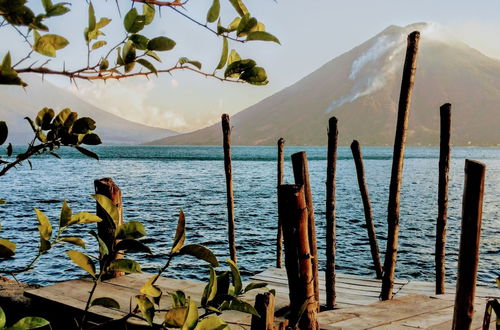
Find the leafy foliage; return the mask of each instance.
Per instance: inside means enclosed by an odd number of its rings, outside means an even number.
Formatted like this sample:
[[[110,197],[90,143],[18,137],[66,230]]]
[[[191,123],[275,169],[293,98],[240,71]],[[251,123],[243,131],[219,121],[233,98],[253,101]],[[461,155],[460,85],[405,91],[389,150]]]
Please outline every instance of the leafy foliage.
[[[25,317],[21,319],[14,323],[11,327],[7,328],[5,327],[7,320],[5,313],[0,306],[0,330],[6,329],[8,330],[12,329],[13,330],[22,330],[35,329],[43,327],[49,325],[49,323],[46,319],[39,317]]]

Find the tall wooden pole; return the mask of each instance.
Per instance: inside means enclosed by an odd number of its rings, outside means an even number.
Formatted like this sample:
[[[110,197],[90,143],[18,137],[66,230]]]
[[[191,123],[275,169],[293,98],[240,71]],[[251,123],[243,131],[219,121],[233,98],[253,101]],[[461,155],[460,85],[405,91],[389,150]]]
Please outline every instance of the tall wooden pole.
[[[445,256],[446,230],[448,199],[448,187],[451,149],[450,147],[451,115],[451,104],[447,103],[440,107],[440,147],[439,170],[438,197],[438,214],[436,228],[435,262],[436,280],[436,294],[445,294]]]
[[[305,309],[299,321],[299,329],[318,329],[317,316],[317,303],[315,299],[312,262],[312,256],[310,250],[309,237],[308,210],[305,195],[305,190],[303,185],[282,185],[279,187],[280,209],[283,213],[283,226],[285,249],[285,262],[289,283],[290,300],[291,314],[292,318],[297,317],[302,306],[305,304]]]
[[[338,136],[337,117],[331,117],[329,120],[328,139],[327,162],[326,198],[326,275],[326,305],[327,309],[333,309],[336,303],[336,292],[335,287],[336,281],[335,266],[336,244],[336,219],[335,215],[336,193],[336,166],[337,156]]]
[[[317,307],[319,312],[320,297],[319,292],[318,263],[317,245],[314,212],[312,193],[309,176],[307,158],[305,152],[299,152],[291,155],[294,175],[295,183],[299,185],[304,185],[304,191],[308,214],[308,221],[309,229],[308,233],[309,237],[310,251],[313,258],[312,263],[314,286],[315,298],[318,305]]]
[[[284,183],[284,146],[285,140],[282,138],[280,138],[277,143],[278,152],[277,171],[277,188]],[[283,239],[282,224],[282,220],[278,215],[278,221],[276,255],[276,267],[281,269],[282,265],[282,251]]]
[[[361,149],[358,141],[354,140],[351,144],[351,148],[356,168],[358,183],[362,199],[366,224],[369,240],[371,253],[373,261],[377,279],[382,279],[382,268],[379,255],[379,250],[377,242],[370,200],[366,182]]]
[[[388,207],[388,229],[387,244],[384,265],[384,273],[382,281],[381,299],[384,300],[392,299],[392,293],[393,287],[398,245],[399,223],[400,190],[402,181],[402,177],[404,158],[404,152],[406,140],[406,136],[411,98],[416,68],[416,62],[420,33],[416,31],[408,35],[406,56],[404,65],[400,97],[399,101],[397,125],[394,146]]]
[[[230,145],[230,136],[231,134],[230,119],[228,114],[223,114],[221,118],[222,122],[223,140],[224,160],[226,183],[227,202],[228,218],[228,237],[230,257],[232,261],[236,262],[237,257],[236,256],[235,233],[234,206],[233,184],[232,177],[231,152]]]
[[[481,228],[484,184],[486,168],[485,164],[471,160],[465,160],[465,178],[462,209],[462,223],[458,264],[458,271],[454,313],[452,329],[469,329],[472,322],[474,310],[474,303],[479,257],[479,248]]]
[[[110,221],[102,221],[97,223],[98,235],[106,245],[110,251],[114,249],[116,242],[115,236],[116,228],[123,224],[122,192],[119,187],[115,184],[111,178],[104,178],[94,181],[94,185],[96,194],[104,195],[112,201],[118,211],[119,217],[118,222],[113,226],[109,223],[112,221],[106,211],[96,202],[96,215],[103,219],[107,219]],[[112,261],[116,259],[122,258],[122,256],[118,254],[114,255],[105,255],[107,256],[100,255],[99,259],[100,261],[100,265],[102,268],[104,263],[108,264]],[[103,279],[111,279],[125,274],[121,272],[109,272],[103,276]]]

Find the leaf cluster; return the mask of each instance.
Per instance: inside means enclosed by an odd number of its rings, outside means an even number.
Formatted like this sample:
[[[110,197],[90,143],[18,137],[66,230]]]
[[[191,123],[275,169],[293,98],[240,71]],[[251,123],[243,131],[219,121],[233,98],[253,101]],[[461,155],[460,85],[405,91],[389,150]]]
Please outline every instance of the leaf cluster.
[[[46,319],[39,317],[25,317],[21,319],[16,322],[10,327],[6,327],[7,319],[5,313],[0,306],[0,330],[22,330],[35,329],[43,327],[49,325],[49,323]]]

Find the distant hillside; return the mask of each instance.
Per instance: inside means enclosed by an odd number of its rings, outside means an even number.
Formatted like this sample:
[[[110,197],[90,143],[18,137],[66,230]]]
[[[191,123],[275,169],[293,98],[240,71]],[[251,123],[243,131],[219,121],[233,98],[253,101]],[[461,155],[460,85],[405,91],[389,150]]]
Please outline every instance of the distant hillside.
[[[25,89],[15,86],[0,86],[0,120],[6,121],[9,127],[9,142],[16,144],[25,144],[33,134],[27,121],[22,118],[27,116],[32,117],[42,108],[46,106],[53,108],[56,112],[67,107],[77,112],[81,116],[89,116],[96,120],[97,126],[96,132],[100,135],[105,144],[137,144],[178,134],[167,129],[155,128],[129,121],[98,108],[90,104],[71,93],[42,80],[36,76],[22,76],[30,85]]]
[[[439,143],[439,106],[447,102],[453,103],[452,140],[455,145],[500,145],[500,61],[488,57],[460,42],[438,38],[424,22],[405,27],[391,26],[371,39],[327,63],[320,68],[291,86],[232,116],[232,143],[240,145],[273,145],[279,137],[284,137],[288,145],[325,145],[327,136],[326,131],[328,118],[334,115],[339,119],[339,142],[344,145],[348,144],[354,139],[358,139],[362,145],[392,145],[394,137],[396,116],[407,35],[414,30],[421,30],[421,41],[410,117],[408,143],[414,145],[435,145]],[[219,123],[212,126],[190,133],[153,141],[149,144],[219,144],[221,140],[221,129]]]

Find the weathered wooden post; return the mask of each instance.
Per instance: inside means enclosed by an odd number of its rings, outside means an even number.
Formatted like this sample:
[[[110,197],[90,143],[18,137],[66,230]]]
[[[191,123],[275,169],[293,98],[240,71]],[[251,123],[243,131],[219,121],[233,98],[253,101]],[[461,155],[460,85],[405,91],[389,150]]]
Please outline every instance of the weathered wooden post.
[[[277,143],[278,152],[277,171],[277,188],[284,183],[284,146],[285,140],[282,138],[280,138]],[[278,213],[278,223],[277,236],[276,267],[281,269],[282,265],[282,249],[283,241],[282,222]]]
[[[450,156],[451,150],[450,146],[451,116],[451,104],[447,103],[440,107],[440,147],[438,191],[438,214],[436,228],[435,261],[436,281],[436,294],[445,294],[445,256],[446,230],[448,199],[448,188],[450,161]]]
[[[102,178],[102,179],[94,181],[94,185],[96,194],[104,195],[111,200],[118,210],[119,220],[115,227],[117,227],[123,224],[122,192],[119,187],[115,184],[111,178]],[[106,221],[97,222],[98,234],[111,252],[115,244],[115,228],[109,222],[113,221],[102,207],[96,202],[96,215],[103,219],[108,219]],[[115,255],[105,256],[100,255],[99,259],[101,268],[105,262],[108,264],[113,260],[121,258],[122,256],[118,254]],[[125,273],[119,272],[111,272],[104,275],[102,279],[109,279],[123,275]]]
[[[371,253],[373,261],[377,279],[382,279],[382,269],[379,254],[379,250],[377,242],[370,200],[365,177],[362,154],[358,140],[354,140],[351,144],[351,149],[356,167],[357,177],[359,187],[362,199],[364,210],[365,219],[366,223],[370,246]]]
[[[392,299],[392,293],[397,255],[399,226],[400,188],[401,188],[404,157],[404,152],[406,140],[406,134],[408,123],[409,112],[416,68],[416,61],[420,34],[417,30],[408,35],[406,56],[404,65],[400,97],[399,102],[397,123],[394,146],[388,207],[388,227],[387,244],[384,265],[384,273],[382,281],[381,299],[384,300]]]
[[[258,317],[252,314],[251,325],[251,330],[274,330],[275,296],[269,292],[257,294],[255,301],[255,309],[260,316]]]
[[[335,266],[336,244],[336,220],[335,215],[336,193],[336,165],[337,157],[338,135],[338,122],[336,117],[331,117],[329,121],[327,159],[326,201],[326,274],[326,309],[333,309],[336,302],[336,292],[335,287],[336,279]]]
[[[465,178],[462,209],[462,223],[458,264],[458,271],[455,302],[453,322],[452,329],[469,329],[472,322],[474,310],[474,303],[479,257],[479,248],[481,228],[484,185],[486,166],[482,163],[467,159],[465,162]]]
[[[227,203],[228,217],[228,237],[230,257],[236,264],[236,262],[235,228],[234,211],[234,197],[233,192],[232,169],[231,159],[230,140],[231,130],[230,123],[230,119],[228,114],[223,114],[221,118],[222,122],[223,138],[224,161],[226,182]]]
[[[317,317],[317,303],[315,299],[312,262],[312,256],[310,252],[308,216],[308,210],[305,195],[305,190],[303,185],[281,185],[279,188],[279,208],[283,216],[283,227],[285,251],[285,264],[287,272],[289,284],[291,316],[294,317],[298,316],[300,308],[305,304],[305,310],[299,322],[299,329],[318,329]]]
[[[312,263],[315,298],[318,304],[317,309],[319,312],[320,301],[319,290],[318,266],[316,232],[314,213],[313,200],[309,176],[307,158],[305,152],[299,152],[291,155],[293,168],[295,183],[304,186],[304,191],[308,214],[308,218],[309,230],[308,230],[310,249],[313,260]]]

